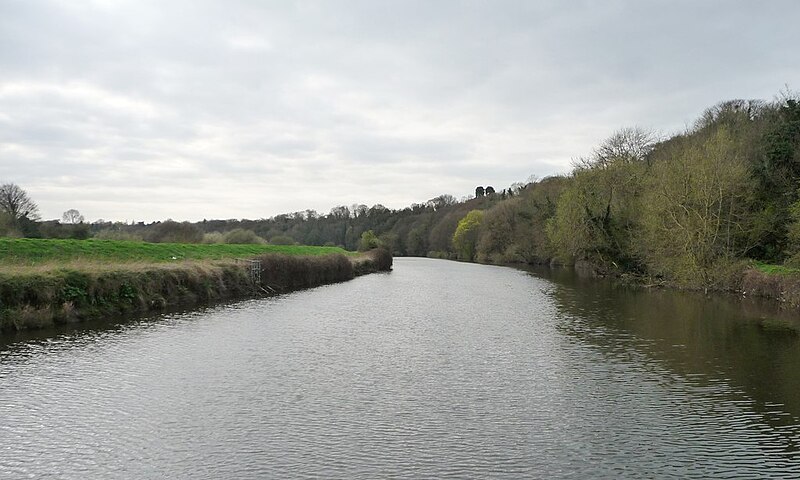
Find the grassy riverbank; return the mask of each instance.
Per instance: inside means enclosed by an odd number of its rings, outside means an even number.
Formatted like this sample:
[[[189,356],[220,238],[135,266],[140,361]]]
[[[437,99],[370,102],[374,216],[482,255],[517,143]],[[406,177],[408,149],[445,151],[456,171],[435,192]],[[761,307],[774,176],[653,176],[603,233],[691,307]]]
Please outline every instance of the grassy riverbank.
[[[358,275],[391,269],[391,255],[381,249],[356,255],[333,247],[281,247],[241,245],[206,245],[152,244],[108,241],[84,242],[3,239],[4,248],[23,246],[0,254],[0,330],[20,330],[98,318],[113,318],[124,314],[163,309],[171,305],[187,306],[266,293],[279,293],[352,279]],[[242,257],[260,261],[260,281],[255,281],[248,262],[236,261]],[[171,258],[181,252],[186,255],[180,260]],[[85,254],[78,254],[82,246]]]
[[[54,239],[0,238],[0,268],[15,267],[59,265],[75,263],[154,263],[171,262],[177,260],[218,260],[236,258],[247,258],[264,254],[278,254],[311,256],[335,254],[353,255],[339,247],[325,247],[292,245],[226,244],[199,244],[153,243],[129,241],[99,240],[64,240]]]

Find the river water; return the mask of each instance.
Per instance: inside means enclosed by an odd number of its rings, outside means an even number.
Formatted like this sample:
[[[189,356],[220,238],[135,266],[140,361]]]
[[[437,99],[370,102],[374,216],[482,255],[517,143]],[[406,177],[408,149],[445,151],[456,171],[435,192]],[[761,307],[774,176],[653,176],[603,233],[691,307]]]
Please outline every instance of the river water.
[[[0,337],[0,478],[367,478],[800,478],[800,338],[792,320],[736,300],[669,291],[649,291],[578,278],[567,272],[526,272],[510,268],[401,257],[393,271],[307,291],[103,326],[83,325],[71,329]]]

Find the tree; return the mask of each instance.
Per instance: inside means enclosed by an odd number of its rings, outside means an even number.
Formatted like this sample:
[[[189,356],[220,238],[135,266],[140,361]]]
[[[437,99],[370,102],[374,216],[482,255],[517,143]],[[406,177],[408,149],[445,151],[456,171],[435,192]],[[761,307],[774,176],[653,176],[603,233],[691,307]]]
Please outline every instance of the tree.
[[[615,133],[595,149],[591,157],[578,160],[571,181],[558,201],[555,216],[549,221],[547,232],[550,240],[564,259],[587,259],[602,269],[618,268],[622,265],[632,268],[637,261],[629,255],[631,232],[638,231],[639,201],[643,188],[642,183],[648,171],[648,160],[653,149],[653,135],[639,128],[626,128]]]
[[[79,210],[73,209],[69,209],[63,213],[62,218],[62,222],[66,224],[79,224],[84,223],[84,216],[80,214]]]
[[[26,220],[31,221],[36,221],[40,219],[37,203],[33,202],[24,190],[14,183],[7,183],[0,185],[0,212],[7,213],[16,224]]]
[[[264,239],[258,236],[254,231],[241,228],[237,228],[226,233],[223,238],[225,244],[262,244],[266,243]]]
[[[358,246],[358,251],[368,251],[381,246],[381,242],[372,230],[368,230],[362,233]]]
[[[17,237],[21,236],[21,232],[16,228],[14,221],[9,214],[0,211],[0,237]]]
[[[792,266],[800,266],[800,200],[791,206],[790,213],[791,222],[788,228],[788,237],[790,244],[787,252],[794,255],[791,260]]]
[[[295,245],[295,240],[291,236],[283,234],[279,234],[274,236],[270,238],[269,243],[273,245]]]
[[[484,212],[479,210],[472,210],[463,218],[459,222],[452,239],[453,246],[460,260],[472,261],[475,255],[476,245],[480,231],[480,229],[484,216]]]
[[[603,165],[611,163],[631,163],[645,160],[654,147],[657,140],[656,136],[650,131],[637,127],[627,127],[619,130],[601,144],[594,152],[592,163],[596,165]]]
[[[485,190],[483,186],[477,186],[475,192],[475,198],[482,197],[485,195]]]
[[[155,243],[201,243],[203,239],[203,233],[196,227],[188,222],[179,223],[171,220],[167,220],[156,227],[153,231],[148,234],[146,240]]]
[[[719,261],[729,261],[744,254],[760,233],[749,207],[753,186],[747,164],[735,137],[727,126],[723,126],[705,134],[685,139],[668,150],[662,151],[654,166],[642,208],[642,237],[639,244],[651,270],[688,285],[708,287],[715,282]]]
[[[438,211],[442,208],[453,205],[457,203],[457,199],[453,196],[448,194],[443,194],[427,201],[425,205],[434,210],[434,211]]]
[[[495,194],[495,189],[491,186],[487,186],[485,189],[485,195],[487,195],[487,196]]]
[[[521,205],[521,201],[505,201],[497,204],[485,212],[482,233],[477,244],[477,254],[479,261],[488,260],[494,262],[503,261],[503,256],[515,242],[514,234],[516,230],[518,214]]]

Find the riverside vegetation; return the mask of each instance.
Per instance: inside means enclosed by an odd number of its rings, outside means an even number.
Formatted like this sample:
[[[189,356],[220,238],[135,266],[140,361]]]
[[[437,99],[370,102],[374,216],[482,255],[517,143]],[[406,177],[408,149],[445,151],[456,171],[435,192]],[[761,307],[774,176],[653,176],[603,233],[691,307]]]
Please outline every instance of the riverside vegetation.
[[[327,215],[308,210],[257,220],[206,220],[192,224],[169,222],[123,224],[99,221],[85,226],[5,221],[6,232],[36,236],[88,236],[155,241],[212,242],[247,233],[254,239],[268,239],[271,243],[339,246],[353,251],[369,235],[390,249],[394,255],[425,256],[491,263],[564,264],[595,275],[620,277],[648,285],[666,285],[705,290],[726,290],[775,298],[786,305],[800,308],[800,103],[798,94],[786,90],[772,101],[750,100],[724,101],[705,110],[690,128],[665,138],[638,127],[620,129],[583,158],[575,159],[572,173],[515,184],[498,192],[492,187],[477,187],[474,196],[458,199],[448,194],[396,211],[379,205],[336,206]]]
[[[250,295],[256,292],[278,293],[348,280],[358,275],[391,269],[392,257],[386,249],[376,249],[358,254],[337,248],[296,246],[151,244],[135,242],[22,239],[0,239],[0,331],[39,328],[55,324],[165,308],[170,305],[191,305]],[[260,283],[255,284],[249,270],[249,262],[240,262],[239,257],[260,261]]]

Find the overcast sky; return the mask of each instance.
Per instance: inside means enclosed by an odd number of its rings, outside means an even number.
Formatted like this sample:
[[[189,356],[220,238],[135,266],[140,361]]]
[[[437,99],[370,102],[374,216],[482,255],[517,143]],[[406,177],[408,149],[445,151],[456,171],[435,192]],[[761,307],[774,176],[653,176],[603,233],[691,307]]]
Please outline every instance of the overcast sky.
[[[361,203],[399,208],[443,194],[466,196],[478,185],[492,185],[498,190],[534,175],[538,177],[569,172],[571,159],[582,156],[620,127],[637,125],[668,134],[684,129],[706,108],[722,100],[738,98],[772,99],[787,84],[796,91],[800,82],[800,1],[439,1],[292,1],[0,0],[0,181],[18,183],[39,205],[43,218],[59,218],[69,207],[79,209],[88,219],[152,221],[162,219],[260,218],[310,208],[326,214],[333,206]]]

